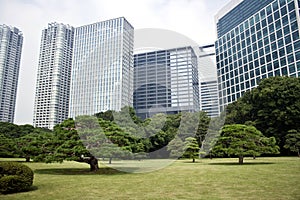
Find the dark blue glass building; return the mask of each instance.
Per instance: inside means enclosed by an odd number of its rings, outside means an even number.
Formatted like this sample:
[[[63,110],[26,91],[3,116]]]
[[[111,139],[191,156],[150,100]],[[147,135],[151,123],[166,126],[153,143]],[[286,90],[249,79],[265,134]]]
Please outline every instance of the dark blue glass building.
[[[180,48],[143,53],[134,55],[134,82],[133,105],[138,116],[142,118],[146,118],[158,113],[174,114],[182,111],[189,112],[194,112],[199,110],[199,92],[197,59],[192,47],[184,47]]]

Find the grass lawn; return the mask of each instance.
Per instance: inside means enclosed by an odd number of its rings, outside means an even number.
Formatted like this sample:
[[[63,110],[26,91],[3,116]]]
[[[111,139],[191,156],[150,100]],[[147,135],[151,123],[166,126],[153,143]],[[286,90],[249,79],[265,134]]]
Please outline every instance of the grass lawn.
[[[0,200],[20,199],[24,200],[28,199],[55,200],[61,199],[65,200],[72,199],[153,199],[203,199],[207,200],[212,199],[268,199],[273,200],[278,199],[282,200],[291,199],[300,200],[300,159],[295,157],[280,157],[276,158],[258,158],[255,160],[246,157],[244,165],[237,165],[237,158],[233,159],[202,159],[193,164],[188,160],[180,160],[175,162],[169,166],[159,170],[147,173],[130,173],[120,172],[102,165],[100,169],[97,173],[89,172],[89,166],[83,163],[69,162],[65,162],[62,164],[24,163],[34,170],[35,174],[34,182],[34,186],[31,191],[14,194],[4,195],[0,195]]]

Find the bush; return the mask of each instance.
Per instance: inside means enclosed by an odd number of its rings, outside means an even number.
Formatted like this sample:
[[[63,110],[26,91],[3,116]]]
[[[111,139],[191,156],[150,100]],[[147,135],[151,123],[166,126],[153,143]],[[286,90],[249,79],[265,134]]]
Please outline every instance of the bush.
[[[27,166],[26,165],[14,162],[0,162],[0,193],[13,193],[27,190],[32,186],[34,174],[32,170]]]

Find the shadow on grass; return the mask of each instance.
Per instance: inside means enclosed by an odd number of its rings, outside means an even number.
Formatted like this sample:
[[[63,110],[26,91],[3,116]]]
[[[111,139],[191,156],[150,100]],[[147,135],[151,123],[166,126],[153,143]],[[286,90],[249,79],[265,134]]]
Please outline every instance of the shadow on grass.
[[[110,175],[123,174],[127,174],[126,172],[120,171],[112,168],[106,167],[101,167],[99,170],[95,171],[91,171],[87,168],[57,168],[41,169],[37,169],[33,172],[35,173],[38,174],[42,174],[59,175],[96,175],[94,174],[103,175]]]
[[[26,191],[23,192],[29,192],[33,191],[38,190],[38,187],[36,186],[32,186]]]
[[[204,162],[196,160],[195,162],[186,160],[187,161],[180,161],[183,163],[195,164],[199,164],[204,163]]]
[[[14,192],[0,193],[0,197],[2,195],[13,195],[19,193],[24,193],[31,192],[39,189],[38,188],[37,186],[31,186],[31,187],[25,190],[20,191],[18,192]]]
[[[276,163],[268,162],[245,162],[242,164],[237,163],[239,162],[227,162],[229,163],[225,162],[227,163],[223,162],[224,163],[220,162],[218,163],[207,163],[210,165],[231,165],[235,166],[240,165],[240,166],[247,165],[265,165],[274,164]]]

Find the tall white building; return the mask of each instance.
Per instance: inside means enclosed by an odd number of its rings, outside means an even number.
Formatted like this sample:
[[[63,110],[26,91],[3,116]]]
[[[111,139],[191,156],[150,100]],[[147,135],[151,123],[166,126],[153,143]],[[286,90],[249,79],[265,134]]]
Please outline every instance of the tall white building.
[[[5,25],[0,25],[0,121],[9,122],[13,123],[14,119],[15,107],[17,90],[20,62],[23,40],[23,36],[21,31],[17,28]]]
[[[101,111],[112,110],[118,111],[124,106],[128,105],[132,106],[133,80],[133,53],[134,27],[123,17],[82,26],[75,29],[74,49],[72,69],[70,105],[69,117],[73,118],[79,115],[91,115]]]
[[[74,32],[74,28],[70,26],[59,23],[49,23],[47,28],[43,30],[41,39],[39,59],[35,101],[34,108],[34,115],[33,122],[34,126],[52,129],[57,124],[68,118],[69,100],[70,84],[72,59]]]

